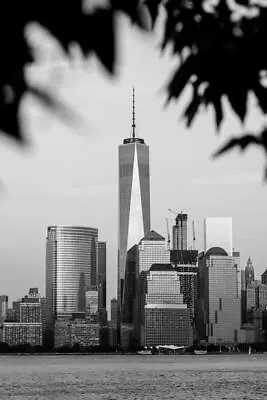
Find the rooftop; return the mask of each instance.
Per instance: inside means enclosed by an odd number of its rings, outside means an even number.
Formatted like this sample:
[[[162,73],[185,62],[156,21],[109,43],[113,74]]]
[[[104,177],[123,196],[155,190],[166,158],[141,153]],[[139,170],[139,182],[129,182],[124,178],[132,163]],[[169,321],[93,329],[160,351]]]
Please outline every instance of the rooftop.
[[[165,238],[156,232],[157,231],[152,230],[148,232],[141,240],[142,242],[143,240],[150,241],[165,241]]]

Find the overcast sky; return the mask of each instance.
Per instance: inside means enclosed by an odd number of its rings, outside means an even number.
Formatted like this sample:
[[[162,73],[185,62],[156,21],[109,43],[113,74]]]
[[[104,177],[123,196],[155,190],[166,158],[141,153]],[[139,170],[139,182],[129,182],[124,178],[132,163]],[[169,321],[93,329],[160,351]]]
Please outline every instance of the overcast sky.
[[[118,146],[131,132],[131,105],[132,85],[136,90],[136,113],[137,135],[143,138],[150,147],[152,229],[166,236],[165,218],[168,217],[171,226],[175,216],[167,208],[186,211],[190,218],[188,237],[191,246],[191,220],[195,219],[196,235],[196,248],[203,250],[203,225],[205,216],[233,217],[233,247],[241,252],[241,263],[243,267],[250,255],[258,277],[267,266],[267,257],[265,251],[267,232],[267,187],[262,182],[264,158],[260,150],[252,149],[241,155],[236,151],[215,161],[211,161],[211,155],[226,139],[230,133],[239,133],[243,129],[230,111],[219,136],[215,134],[212,111],[202,112],[189,131],[180,118],[183,104],[188,97],[188,91],[178,104],[172,104],[164,110],[165,94],[162,89],[174,64],[167,55],[163,56],[159,53],[157,40],[133,30],[124,19],[120,21],[120,59],[117,78],[110,79],[97,62],[93,59],[82,68],[77,62],[73,68],[40,68],[35,71],[35,78],[48,82],[79,112],[84,124],[78,129],[66,124],[26,99],[22,107],[27,135],[31,141],[30,149],[24,151],[4,137],[0,137],[0,177],[5,184],[7,192],[0,196],[0,236],[0,261],[1,269],[0,294],[7,294],[13,300],[24,295],[30,286],[39,286],[41,294],[45,294],[45,247],[46,229],[49,224],[74,224],[99,228],[99,239],[107,241],[108,299],[116,295],[118,196]],[[261,127],[261,120],[252,98],[252,110],[245,127],[257,129]]]

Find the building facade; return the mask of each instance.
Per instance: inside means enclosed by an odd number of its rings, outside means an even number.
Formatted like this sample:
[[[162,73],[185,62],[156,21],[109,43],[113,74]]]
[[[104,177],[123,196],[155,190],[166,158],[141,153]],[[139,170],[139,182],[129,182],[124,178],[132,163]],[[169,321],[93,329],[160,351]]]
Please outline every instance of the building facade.
[[[267,285],[267,269],[266,269],[261,276],[261,280],[262,284],[263,284]]]
[[[64,319],[71,319],[73,314],[78,313],[84,313],[86,308],[86,300],[85,293],[90,288],[96,288],[97,282],[97,252],[98,230],[94,228],[73,226],[58,225],[60,226],[49,226],[47,231],[46,254],[46,302],[47,314],[46,323],[47,337],[51,344],[53,343],[54,329],[54,321]]]
[[[144,310],[140,309],[140,344],[148,346],[170,345],[190,346],[193,342],[193,334],[190,316],[190,311],[184,301],[180,286],[180,279],[177,271],[169,264],[153,264],[146,276],[144,303]]]
[[[236,343],[242,340],[241,329],[241,297],[240,272],[233,257],[228,255],[224,249],[216,247],[210,249],[199,258],[199,279],[197,324],[199,339],[204,339],[213,344],[228,343]]]
[[[107,288],[106,279],[106,242],[100,241],[98,241],[98,257],[97,278],[97,283],[99,295],[99,307],[104,308],[102,309],[106,310],[106,292]]]
[[[8,296],[4,295],[1,295],[0,298],[0,324],[4,322],[6,320],[8,311]]]
[[[119,146],[119,233],[118,256],[118,304],[119,326],[120,322],[121,308],[124,301],[124,289],[127,251],[134,245],[138,243],[150,229],[150,183],[149,160],[149,147],[145,143],[143,139],[136,137],[135,113],[134,92],[133,93],[133,111],[132,134],[130,138],[124,139],[123,144]]]
[[[250,257],[249,256],[245,269],[245,287],[246,287],[251,284],[255,280],[254,269],[252,262]]]

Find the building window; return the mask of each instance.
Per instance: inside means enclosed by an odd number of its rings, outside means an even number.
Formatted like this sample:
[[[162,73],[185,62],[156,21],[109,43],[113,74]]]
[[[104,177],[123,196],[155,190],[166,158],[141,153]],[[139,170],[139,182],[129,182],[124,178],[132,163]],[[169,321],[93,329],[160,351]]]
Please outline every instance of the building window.
[[[219,298],[219,310],[222,311],[222,298]]]
[[[215,314],[215,324],[219,323],[218,322],[218,313],[216,309]]]

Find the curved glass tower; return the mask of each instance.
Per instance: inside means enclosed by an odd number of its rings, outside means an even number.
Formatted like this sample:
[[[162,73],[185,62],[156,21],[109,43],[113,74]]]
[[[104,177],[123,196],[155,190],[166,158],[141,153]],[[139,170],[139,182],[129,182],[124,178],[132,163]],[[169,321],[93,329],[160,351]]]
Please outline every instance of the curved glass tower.
[[[124,301],[124,287],[127,251],[134,245],[139,243],[146,233],[150,231],[150,185],[149,162],[149,147],[145,144],[144,140],[135,136],[135,114],[134,91],[133,89],[133,110],[132,137],[124,139],[123,144],[119,146],[119,233],[118,266],[118,308],[119,316],[118,321],[120,325],[120,317]]]
[[[85,292],[90,288],[96,288],[97,248],[98,230],[93,228],[85,227],[58,225],[60,226],[49,226],[47,231],[46,252],[46,288],[47,310],[47,333],[49,336],[53,335],[54,323],[55,319],[60,319],[71,318],[74,313],[85,312]]]

